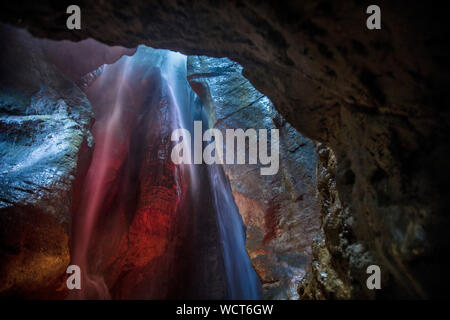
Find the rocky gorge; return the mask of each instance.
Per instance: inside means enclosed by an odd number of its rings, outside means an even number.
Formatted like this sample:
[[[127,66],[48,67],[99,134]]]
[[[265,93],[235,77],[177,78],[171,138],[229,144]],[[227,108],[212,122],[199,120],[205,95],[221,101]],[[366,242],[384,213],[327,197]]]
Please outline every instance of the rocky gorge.
[[[188,53],[187,79],[207,112],[207,123],[218,128],[259,126],[279,128],[286,144],[280,152],[282,166],[278,175],[265,179],[252,173],[248,167],[224,167],[236,205],[246,226],[247,250],[251,263],[261,280],[265,298],[347,299],[356,298],[424,298],[448,296],[443,276],[448,266],[443,259],[448,253],[446,202],[447,197],[448,99],[445,93],[447,59],[444,45],[448,32],[443,23],[443,10],[420,3],[380,2],[383,14],[383,28],[373,32],[364,28],[366,1],[354,1],[338,4],[332,1],[276,2],[229,1],[220,3],[171,1],[160,2],[124,1],[120,3],[81,3],[84,27],[77,32],[65,29],[65,2],[46,5],[5,3],[1,5],[0,21],[28,29],[33,36],[58,40],[95,39],[105,44],[134,48],[141,44]],[[15,46],[10,44],[21,39],[8,29],[2,29],[1,110],[2,118],[1,219],[1,295],[38,296],[53,295],[70,259],[69,246],[71,215],[79,200],[81,178],[86,174],[91,155],[92,108],[78,77],[133,51],[119,50],[106,55],[72,76],[31,39]],[[367,265],[381,266],[383,290],[370,291],[365,285]],[[217,238],[205,236],[196,238],[213,252],[219,252]],[[157,185],[139,187],[154,190],[169,186],[162,176]],[[199,55],[230,58],[211,61]],[[143,273],[129,275],[137,284]],[[231,91],[232,95],[228,102],[220,99]],[[201,230],[207,230],[216,222],[210,221]],[[22,162],[40,158],[44,163]],[[30,177],[40,177],[41,181],[30,181]],[[131,262],[139,267],[140,258]],[[221,262],[219,256],[210,263]]]

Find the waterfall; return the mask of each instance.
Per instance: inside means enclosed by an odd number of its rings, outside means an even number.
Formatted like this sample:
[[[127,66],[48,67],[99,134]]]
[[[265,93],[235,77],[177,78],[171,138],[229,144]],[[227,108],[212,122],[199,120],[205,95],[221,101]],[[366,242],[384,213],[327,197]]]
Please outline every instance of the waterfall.
[[[243,222],[233,198],[231,188],[221,165],[210,165],[207,169],[213,196],[222,248],[229,299],[260,299],[260,285],[259,280],[251,264],[245,248],[245,230]],[[185,96],[194,93],[187,81],[186,72],[186,56],[178,53],[168,52],[166,62],[162,68],[164,77],[167,81],[171,96],[174,101],[174,112],[178,127],[189,130],[193,136],[193,127],[185,124],[192,123],[195,118],[200,116],[204,126],[207,122],[205,116],[189,101]],[[189,168],[192,179],[191,185],[195,191],[198,184],[198,180],[195,166],[191,164]],[[189,137],[183,136],[183,141]],[[178,103],[179,98],[183,103]]]
[[[121,119],[123,116],[124,98],[126,100],[127,80],[130,62],[130,57],[125,57],[117,63],[122,64],[121,72],[115,81],[116,88],[115,92],[114,102],[111,106],[111,111],[100,121],[99,131],[96,135],[96,146],[87,175],[81,204],[80,215],[75,226],[75,244],[72,251],[72,262],[84,270],[82,280],[85,289],[80,292],[75,292],[75,297],[84,298],[93,298],[106,299],[110,298],[109,291],[102,276],[90,273],[91,266],[88,260],[88,253],[96,222],[97,222],[100,209],[105,200],[108,190],[107,186],[113,178],[110,173],[115,169],[110,160],[120,150],[127,149],[126,141],[121,141]],[[97,80],[101,81],[108,77],[109,69],[105,68],[103,75]]]
[[[231,188],[222,166],[214,164],[208,167],[208,173],[213,187],[214,202],[217,212],[219,230],[220,234],[225,266],[225,270],[228,282],[229,290],[229,295],[231,299],[259,299],[261,292],[260,282],[251,264],[245,248],[245,228],[243,222],[233,198]]]
[[[78,264],[82,270],[82,291],[71,298],[88,298],[107,299],[112,297],[110,281],[135,281],[116,295],[128,297],[135,287],[141,291],[147,289],[151,294],[139,297],[165,297],[160,288],[149,288],[148,285],[165,286],[184,275],[171,276],[167,269],[176,270],[183,261],[177,261],[177,254],[191,245],[194,249],[190,263],[197,266],[190,269],[192,292],[204,290],[203,298],[208,298],[207,294],[218,290],[199,289],[194,287],[200,282],[207,287],[213,279],[215,286],[220,286],[218,279],[225,279],[226,297],[233,299],[258,299],[260,294],[260,284],[245,249],[245,228],[233,198],[230,186],[222,167],[218,165],[213,166],[188,164],[175,166],[167,164],[170,160],[170,131],[183,127],[192,134],[194,120],[205,119],[200,101],[187,82],[186,56],[178,53],[140,46],[132,57],[125,56],[113,64],[102,67],[102,72],[86,91],[93,105],[96,119],[93,129],[95,144],[92,160],[85,179],[79,208],[74,217],[74,232],[72,244],[72,264]],[[177,199],[173,207],[175,212],[167,211],[165,206],[154,209],[151,205],[161,191],[166,199],[172,190],[170,178],[175,180]],[[208,234],[215,233],[220,240],[220,251],[204,243],[215,238],[203,235],[206,230]],[[221,258],[213,258],[214,262],[222,261],[223,267],[208,266],[210,254]],[[161,177],[160,166],[170,169],[170,177]],[[127,246],[139,246],[141,241],[148,241],[144,249]],[[159,210],[159,220],[152,221],[155,210]],[[180,238],[173,234],[180,231],[188,235]],[[149,284],[139,285],[146,277],[150,279]],[[151,251],[154,245],[160,248],[157,254]],[[133,267],[138,271],[137,276],[132,276]],[[130,199],[140,202],[130,206]],[[152,181],[156,175],[163,181]],[[209,275],[196,275],[200,269],[204,273]],[[148,268],[143,277],[142,267]],[[148,258],[143,252],[155,255]],[[141,194],[150,191],[151,195]],[[226,273],[222,276],[213,273]],[[206,204],[206,208],[198,208]]]
[[[164,50],[165,56],[164,62],[162,63],[161,70],[163,79],[166,81],[170,98],[173,104],[173,108],[171,110],[173,120],[170,125],[172,131],[179,128],[189,130],[192,134],[192,125],[188,127],[188,123],[193,123],[196,111],[195,107],[196,105],[190,98],[191,94],[193,93],[186,79],[187,73],[187,57],[179,53]],[[185,171],[187,167],[191,187],[195,193],[199,184],[196,171],[196,167],[192,164],[185,165],[182,165],[182,169]],[[186,135],[182,136],[183,141],[186,141],[190,138]],[[192,150],[188,150],[190,153],[189,158],[192,154]],[[185,176],[188,173],[184,172]]]

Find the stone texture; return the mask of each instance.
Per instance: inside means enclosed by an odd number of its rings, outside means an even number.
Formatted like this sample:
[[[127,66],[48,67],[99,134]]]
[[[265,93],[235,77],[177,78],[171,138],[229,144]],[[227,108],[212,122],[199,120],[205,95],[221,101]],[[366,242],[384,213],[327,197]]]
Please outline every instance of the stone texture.
[[[76,211],[79,204],[79,195],[90,160],[93,143],[90,127],[94,121],[90,103],[77,83],[82,81],[83,75],[105,63],[112,63],[124,54],[130,54],[136,51],[119,47],[111,48],[92,40],[83,41],[79,43],[35,39],[28,32],[0,24],[0,177],[0,283],[0,296],[61,298],[66,294],[63,284],[66,275],[65,270],[70,261],[69,245],[72,225],[72,211]]]
[[[132,56],[136,51],[136,49],[130,49],[119,46],[108,46],[92,39],[88,39],[77,42],[64,40],[62,41],[57,41],[45,39],[40,39],[39,43],[46,57],[65,75],[78,85],[83,78],[105,64],[112,64],[125,55]]]
[[[81,39],[92,37],[107,44],[134,47],[138,44],[181,51],[188,54],[228,57],[244,66],[244,74],[258,90],[270,98],[286,120],[307,137],[323,142],[333,149],[337,159],[336,182],[341,203],[353,220],[352,228],[355,239],[381,267],[386,279],[376,297],[448,297],[448,291],[442,277],[450,266],[443,260],[449,253],[447,201],[448,195],[449,116],[447,86],[449,82],[447,41],[449,32],[446,12],[440,3],[394,1],[377,1],[382,10],[382,30],[370,31],[365,28],[365,10],[370,3],[365,1],[332,2],[324,0],[307,1],[224,1],[219,3],[207,1],[172,1],[156,2],[130,1],[95,2],[79,1],[83,13],[82,30],[70,31],[65,28],[67,2],[38,3],[32,2],[3,2],[0,7],[0,20],[24,27],[37,36],[59,39]],[[350,268],[354,285],[363,290],[366,277],[362,269]]]
[[[229,149],[225,143],[226,129],[280,129],[280,167],[276,175],[260,175],[261,164],[225,164],[224,169],[230,181],[235,201],[246,226],[247,250],[253,265],[263,283],[264,297],[268,299],[297,299],[297,282],[304,273],[306,267],[310,260],[312,238],[318,231],[319,222],[316,195],[315,175],[317,158],[314,143],[301,135],[276,111],[270,100],[254,88],[242,74],[242,66],[226,58],[219,59],[201,56],[189,56],[188,61],[188,80],[202,101],[208,118],[209,126],[221,130],[224,138],[225,154]],[[248,142],[244,151],[249,155]]]
[[[37,41],[25,32],[2,26],[0,30],[1,38],[0,57],[0,186],[0,296],[53,297],[63,295],[63,291],[55,291],[64,280],[65,270],[70,261],[69,248],[69,239],[73,201],[78,182],[75,176],[82,177],[83,171],[89,160],[89,148],[92,141],[89,129],[92,118],[90,105],[84,94],[73,82],[69,80],[46,58]]]
[[[317,172],[317,182],[318,200],[321,205],[320,215],[321,219],[321,228],[312,245],[312,261],[311,268],[305,277],[300,281],[298,292],[301,299],[346,299],[364,296],[359,292],[353,292],[360,287],[352,284],[353,277],[349,262],[360,264],[354,271],[358,273],[358,268],[364,269],[364,265],[372,264],[370,257],[365,256],[366,252],[355,240],[352,231],[352,218],[349,214],[348,208],[342,206],[336,186],[336,178],[337,162],[333,151],[319,142],[317,148],[319,158]],[[366,291],[365,295],[370,296],[370,291]]]
[[[199,101],[187,83],[185,63],[172,64],[174,53],[140,46],[134,57],[123,57],[115,63],[94,72],[94,80],[86,89],[87,96],[92,104],[96,121],[92,129],[96,144],[91,163],[85,182],[80,209],[75,212],[74,243],[73,255],[76,263],[81,265],[88,284],[79,292],[75,292],[71,298],[156,299],[220,299],[226,297],[226,287],[216,213],[212,201],[211,189],[205,165],[198,169],[196,178],[201,182],[194,191],[189,179],[194,179],[187,167],[176,165],[171,161],[171,151],[174,144],[171,140],[172,130],[179,125],[176,120],[184,112],[190,114],[191,110],[198,108]],[[93,201],[99,204],[95,212],[88,210]],[[87,245],[82,241],[88,236],[92,237]],[[91,219],[95,222],[90,226],[86,222]]]

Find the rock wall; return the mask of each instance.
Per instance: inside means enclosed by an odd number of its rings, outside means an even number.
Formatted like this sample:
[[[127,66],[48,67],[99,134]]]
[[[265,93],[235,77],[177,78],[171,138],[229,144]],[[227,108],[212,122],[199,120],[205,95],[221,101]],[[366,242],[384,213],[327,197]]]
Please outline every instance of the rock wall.
[[[25,32],[1,26],[0,69],[0,210],[0,295],[21,297],[19,296],[55,297],[63,293],[56,290],[64,281],[65,271],[70,260],[69,243],[72,209],[75,204],[74,199],[79,183],[75,177],[81,178],[89,163],[89,151],[92,145],[92,138],[89,130],[92,120],[91,106],[85,95],[73,82],[69,80],[48,60],[38,42]]]
[[[246,226],[247,250],[253,265],[263,283],[264,297],[268,299],[297,299],[297,282],[303,275],[310,260],[312,238],[318,231],[319,226],[316,193],[316,179],[315,175],[317,158],[314,143],[301,135],[277,112],[268,98],[254,88],[242,74],[242,66],[226,58],[219,59],[201,56],[189,56],[188,61],[188,81],[202,101],[211,127],[218,128],[226,138],[226,129],[279,129],[280,134],[279,169],[275,175],[261,175],[260,168],[267,165],[235,164],[225,164],[224,169],[230,181],[235,201]],[[249,154],[249,146],[247,142],[245,150],[239,150]],[[225,153],[231,150],[225,143]]]
[[[70,243],[72,220],[72,212],[77,210],[84,178],[90,163],[93,141],[90,129],[94,120],[90,103],[76,82],[80,80],[81,72],[86,72],[107,62],[113,62],[126,53],[135,51],[122,48],[110,48],[92,40],[81,42],[75,51],[73,42],[61,42],[35,39],[28,32],[0,24],[0,187],[0,296],[16,297],[61,298],[66,294],[64,286],[67,266],[70,261]],[[62,60],[62,54],[70,51],[74,54],[70,63]],[[87,55],[91,57],[89,65],[83,64]],[[75,64],[80,67],[74,72]]]
[[[365,265],[372,264],[372,260],[363,254],[365,250],[357,243],[352,230],[353,220],[349,213],[348,209],[342,206],[336,184],[337,160],[332,150],[321,143],[317,143],[318,160],[317,175],[317,187],[318,201],[321,206],[320,211],[321,227],[312,244],[312,261],[310,271],[301,279],[298,289],[300,299],[348,299],[352,297],[370,296],[371,292],[367,290],[362,296],[361,292],[355,292],[361,287],[353,284],[352,264],[357,264],[354,270],[363,269]]]

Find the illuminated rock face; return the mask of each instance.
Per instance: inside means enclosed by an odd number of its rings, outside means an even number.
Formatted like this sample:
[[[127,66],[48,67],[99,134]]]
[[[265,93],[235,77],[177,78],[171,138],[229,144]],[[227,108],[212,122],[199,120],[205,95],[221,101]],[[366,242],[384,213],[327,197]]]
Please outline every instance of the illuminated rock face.
[[[0,272],[0,295],[22,297],[60,297],[64,295],[64,278],[66,268],[70,261],[69,242],[72,208],[75,204],[76,194],[88,165],[92,138],[89,130],[92,119],[91,106],[84,93],[55,67],[41,49],[40,42],[34,39],[25,32],[1,26],[0,31],[0,89]]]
[[[276,299],[297,299],[297,282],[304,275],[310,261],[312,239],[319,231],[319,218],[316,194],[316,170],[317,158],[314,143],[301,135],[278,114],[270,100],[254,88],[242,74],[242,66],[225,58],[220,59],[207,57],[191,56],[188,60],[188,80],[203,102],[211,126],[219,129],[225,134],[225,130],[238,128],[271,129],[280,129],[280,168],[277,174],[268,176],[260,175],[259,165],[224,165],[225,172],[230,180],[234,198],[246,226],[247,249],[253,265],[263,284],[265,298]],[[245,152],[249,153],[247,144]]]
[[[182,179],[180,170],[170,162],[170,107],[173,103],[168,96],[167,85],[163,82],[158,62],[146,58],[142,48],[139,56],[124,57],[113,65],[104,67],[86,92],[93,105],[96,118],[93,131],[96,144],[91,165],[86,180],[81,207],[75,214],[73,259],[84,267],[87,277],[92,283],[91,288],[85,288],[81,298],[128,298],[132,297],[163,298],[168,294],[163,285],[152,284],[144,293],[136,289],[142,282],[162,281],[167,283],[170,279],[158,279],[168,264],[173,264],[173,257],[167,258],[168,247],[176,242],[170,237],[175,231],[180,211],[179,204],[184,197],[187,187]],[[162,56],[148,54],[155,60]]]
[[[80,208],[75,214],[72,261],[86,270],[84,277],[89,285],[79,294],[75,294],[74,298],[140,298],[153,299],[176,298],[202,298],[215,299],[231,297],[231,284],[225,277],[224,261],[212,189],[217,187],[209,181],[206,165],[174,165],[170,156],[174,144],[171,140],[172,130],[186,127],[189,131],[193,125],[193,117],[201,111],[201,104],[186,80],[186,57],[176,53],[141,47],[133,57],[124,57],[114,64],[101,69],[86,92],[93,106],[96,122],[92,129],[96,144],[90,168],[86,177]],[[247,285],[246,279],[241,282]]]

